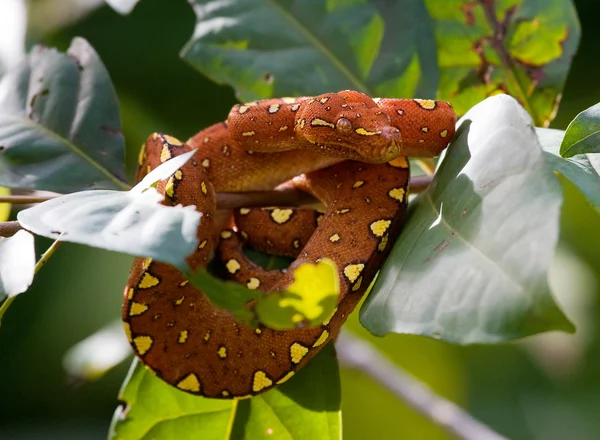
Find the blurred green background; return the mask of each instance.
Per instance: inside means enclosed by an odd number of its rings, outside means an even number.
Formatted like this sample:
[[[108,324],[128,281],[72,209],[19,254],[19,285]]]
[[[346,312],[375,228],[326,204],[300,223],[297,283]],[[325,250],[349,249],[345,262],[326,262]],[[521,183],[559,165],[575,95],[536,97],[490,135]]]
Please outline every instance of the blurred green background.
[[[600,439],[600,356],[599,300],[600,294],[600,218],[571,184],[563,182],[566,199],[562,219],[562,240],[549,278],[557,298],[579,329],[576,335],[547,334],[516,343],[491,346],[457,347],[424,338],[395,335],[371,340],[397,363],[501,433],[512,439]],[[0,439],[104,439],[117,402],[116,396],[128,366],[128,361],[94,383],[73,384],[62,367],[63,356],[70,347],[120,316],[121,296],[131,262],[129,257],[65,243],[36,278],[32,289],[17,299],[5,317],[0,333]],[[132,175],[139,146],[151,131],[164,131],[184,139],[208,125],[224,118],[235,101],[232,89],[209,82],[179,59],[178,52],[193,32],[195,17],[186,1],[142,0],[131,15],[122,17],[96,0],[29,0],[27,45],[39,42],[65,50],[73,36],[83,36],[95,47],[111,74],[119,96],[128,151],[128,172]],[[349,440],[378,438],[427,439],[450,438],[358,371],[342,371],[344,438]],[[600,101],[600,64],[597,60],[600,28],[595,24],[600,13],[600,1],[577,0],[583,32],[581,45],[572,67],[554,128],[564,128],[578,112]],[[349,320],[349,328],[366,337],[355,316]],[[43,250],[49,243],[39,238],[38,249]]]

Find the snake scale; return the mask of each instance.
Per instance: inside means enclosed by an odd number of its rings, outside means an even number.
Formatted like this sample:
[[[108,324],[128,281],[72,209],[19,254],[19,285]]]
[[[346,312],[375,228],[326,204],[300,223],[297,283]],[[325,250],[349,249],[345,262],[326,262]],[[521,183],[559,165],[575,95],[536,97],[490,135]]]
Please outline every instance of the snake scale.
[[[282,289],[293,282],[293,269],[304,263],[314,263],[323,257],[333,260],[339,270],[340,292],[336,313],[319,327],[281,331],[265,327],[251,328],[235,321],[229,312],[215,307],[172,266],[142,258],[135,259],[124,294],[123,319],[126,333],[137,356],[152,372],[168,383],[186,392],[212,398],[244,398],[253,396],[287,380],[308,362],[339,330],[366,290],[399,234],[406,211],[409,171],[406,156],[435,156],[445,148],[453,135],[456,117],[449,103],[439,101],[411,99],[374,99],[355,91],[343,91],[311,97],[272,99],[235,105],[226,121],[204,129],[184,143],[171,136],[157,133],[150,136],[140,152],[137,180],[170,158],[198,148],[196,155],[170,177],[159,183],[158,190],[165,195],[164,205],[193,205],[204,214],[198,230],[198,250],[187,259],[192,268],[203,267],[218,256],[230,277],[250,288],[268,292]],[[223,223],[216,212],[215,193],[270,190],[284,183],[313,194],[325,207],[324,213],[292,208],[239,209]],[[270,253],[295,257],[288,271],[265,270],[249,261],[241,250],[246,239],[253,246]]]

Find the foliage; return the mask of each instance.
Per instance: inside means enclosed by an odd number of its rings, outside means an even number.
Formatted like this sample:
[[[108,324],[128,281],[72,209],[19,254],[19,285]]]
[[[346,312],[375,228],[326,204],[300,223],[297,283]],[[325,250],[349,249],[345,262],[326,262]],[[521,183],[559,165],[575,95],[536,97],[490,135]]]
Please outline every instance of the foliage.
[[[561,173],[577,186],[596,210],[600,207],[598,147],[595,137],[599,120],[595,107],[579,115],[565,133],[532,129],[532,125],[547,126],[551,120],[581,33],[571,1],[510,0],[493,2],[457,0],[406,0],[398,3],[381,0],[312,1],[309,9],[304,1],[235,0],[230,2],[190,0],[198,19],[194,35],[182,50],[182,58],[213,80],[232,86],[242,101],[277,96],[309,95],[346,88],[387,97],[435,97],[450,100],[464,119],[428,190],[411,203],[410,218],[361,311],[361,322],[376,335],[392,332],[421,334],[455,343],[486,343],[509,340],[548,330],[573,330],[573,326],[554,302],[546,281],[548,268],[557,246],[562,195],[552,172]],[[0,184],[13,188],[34,188],[68,192],[94,188],[125,189],[123,140],[114,90],[104,66],[86,40],[75,39],[67,54],[39,47],[0,81],[0,143],[2,147]],[[339,438],[341,432],[339,375],[331,346],[289,382],[258,397],[233,403],[195,398],[167,386],[135,363],[120,395],[129,407],[116,413],[111,431],[114,438],[178,438],[191,430],[218,438],[262,438],[282,430],[282,438]],[[195,229],[200,216],[191,209],[160,206],[152,184],[178,167],[128,191],[88,191],[71,193],[21,212],[17,218],[26,228],[38,234],[113,250],[156,258],[186,270],[185,258],[196,246]],[[272,297],[255,308],[261,322],[286,329],[299,309],[311,323],[321,322],[332,312],[336,278],[327,264],[303,268],[321,271],[322,287],[307,284],[314,275],[297,276],[296,296]],[[221,281],[202,271],[187,276],[219,304],[247,321],[258,319],[242,306],[256,293]],[[125,13],[135,6],[135,1],[114,2]],[[487,98],[505,91],[515,99],[504,97]],[[152,227],[165,223],[160,235]]]

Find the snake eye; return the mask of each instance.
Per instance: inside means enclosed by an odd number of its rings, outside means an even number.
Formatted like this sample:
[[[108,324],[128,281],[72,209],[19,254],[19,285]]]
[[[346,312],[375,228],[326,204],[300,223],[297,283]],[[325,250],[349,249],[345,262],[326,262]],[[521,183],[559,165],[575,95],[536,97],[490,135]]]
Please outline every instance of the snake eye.
[[[342,133],[347,134],[352,132],[352,123],[347,119],[342,117],[337,120],[336,125],[337,130],[341,132]]]

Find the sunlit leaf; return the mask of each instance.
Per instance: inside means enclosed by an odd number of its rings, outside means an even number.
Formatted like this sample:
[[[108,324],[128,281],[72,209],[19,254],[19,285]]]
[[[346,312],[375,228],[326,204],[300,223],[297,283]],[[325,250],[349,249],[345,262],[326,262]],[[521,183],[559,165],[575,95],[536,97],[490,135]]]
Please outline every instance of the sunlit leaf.
[[[563,175],[574,183],[585,196],[593,207],[600,212],[600,154],[580,154],[567,158],[562,158],[559,154],[559,149],[565,135],[565,131],[550,129],[536,128],[540,143],[545,152],[547,160],[552,168]]]
[[[405,227],[361,311],[361,323],[374,334],[381,335],[390,332],[426,335],[457,343],[478,343],[505,341],[548,330],[572,331],[573,327],[556,305],[549,291],[546,278],[548,266],[553,257],[559,231],[559,217],[562,198],[560,187],[541,149],[529,116],[513,98],[501,95],[482,102],[469,111],[459,123],[460,127],[429,189],[413,204]]]
[[[75,38],[66,54],[41,46],[36,46],[24,61],[9,71],[0,82],[0,185],[15,188],[31,188],[66,192],[94,188],[126,189],[124,173],[124,145],[116,95],[108,73],[92,47],[83,38]]]
[[[594,153],[600,153],[600,104],[597,104],[579,113],[569,125],[567,129],[560,147],[560,155],[569,158],[579,154]]]
[[[224,2],[217,0],[191,0],[197,19],[194,35],[182,51],[183,58],[203,73],[217,82],[232,85],[240,99],[245,100],[286,95],[311,95],[344,89],[356,89],[372,96],[407,97],[415,95],[434,97],[438,80],[433,31],[422,0],[409,0],[398,2],[379,0],[312,1],[308,4],[303,0],[237,0]]]
[[[159,204],[163,197],[151,186],[155,181],[171,174],[185,163],[195,152],[190,152],[172,159],[159,166],[134,188],[128,192],[104,190],[86,191],[69,194],[52,199],[20,212],[17,217],[20,223],[27,229],[39,235],[129,254],[148,257],[180,267],[186,267],[185,258],[197,248],[197,228],[202,214],[196,211],[194,206],[180,206],[172,207]]]
[[[33,280],[35,264],[36,264],[35,256],[34,239],[33,235],[26,231],[20,230],[14,236],[6,238],[0,236],[0,300],[20,294],[27,290]]]
[[[233,439],[240,440],[293,439],[336,440],[341,438],[340,402],[341,398],[338,367],[333,344],[327,344],[311,362],[287,382],[253,398],[236,401],[202,398],[185,393],[163,382],[135,361],[119,396],[126,406],[118,408],[113,418],[109,439],[148,440],[157,438],[176,439],[188,438],[192,432],[196,438],[222,440]]]
[[[439,94],[440,99],[450,99],[459,114],[463,114],[473,105],[489,96],[503,92],[514,96],[531,115],[536,126],[547,126],[554,117],[556,102],[561,93],[570,65],[580,40],[580,28],[575,9],[571,0],[538,1],[534,0],[477,1],[467,0],[425,0],[427,8],[433,20],[438,50],[438,59],[441,76]]]

